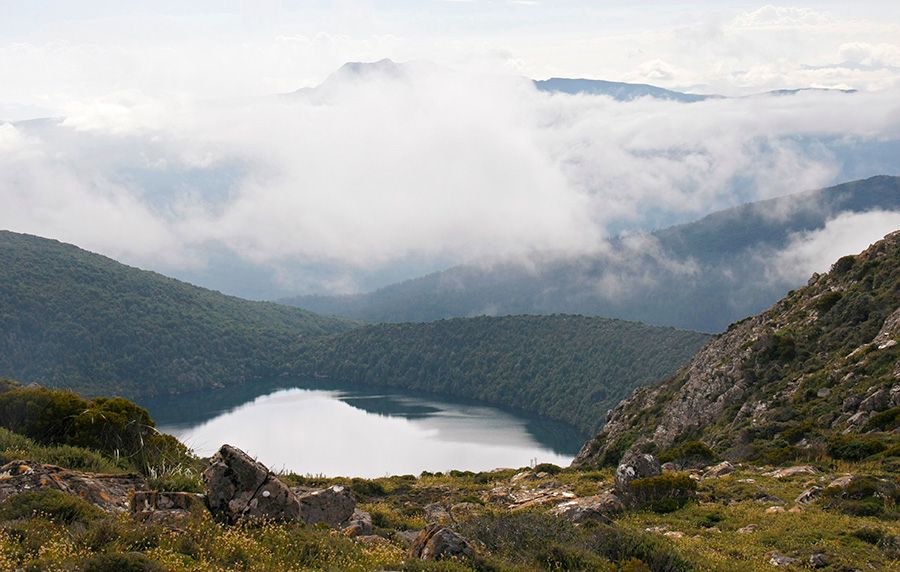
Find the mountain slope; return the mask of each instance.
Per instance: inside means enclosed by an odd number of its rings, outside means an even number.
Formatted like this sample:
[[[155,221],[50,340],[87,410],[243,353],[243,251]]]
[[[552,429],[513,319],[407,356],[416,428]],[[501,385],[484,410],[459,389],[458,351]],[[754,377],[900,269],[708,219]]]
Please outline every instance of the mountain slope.
[[[576,315],[487,317],[445,320],[429,323],[383,324],[368,326],[340,335],[316,341],[299,359],[302,374],[324,376],[347,382],[392,386],[469,398],[563,421],[589,433],[598,429],[607,411],[632,390],[670,375],[710,338],[695,332],[648,326],[638,323]]]
[[[748,205],[715,213],[695,222],[644,235],[615,240],[608,255],[540,261],[528,268],[510,264],[488,267],[460,266],[361,295],[336,297],[302,296],[283,301],[312,311],[380,322],[428,321],[448,317],[481,315],[570,313],[610,317],[709,332],[722,331],[729,323],[767,307],[789,290],[803,283],[798,276],[780,274],[779,254],[805,233],[825,229],[828,223],[845,214],[878,211],[900,212],[900,177],[882,176]]]
[[[615,462],[626,449],[665,450],[686,440],[699,439],[729,457],[776,462],[799,458],[814,458],[826,449],[831,456],[856,460],[885,448],[892,439],[854,438],[857,433],[896,433],[900,422],[900,282],[900,232],[894,232],[859,255],[840,258],[827,275],[814,275],[807,286],[791,293],[764,313],[737,323],[702,350],[677,375],[659,385],[639,390],[615,408],[602,432],[584,447],[575,464],[588,465]]]
[[[355,327],[353,323],[271,303],[250,302],[187,284],[158,274],[129,267],[106,258],[57,241],[4,231],[0,233],[0,373],[23,381],[76,388],[89,393],[112,392],[128,395],[179,391],[238,383],[280,371],[287,355],[302,339],[342,332]]]
[[[568,78],[552,78],[545,80],[534,80],[535,87],[540,91],[555,93],[595,95],[604,95],[620,101],[631,101],[639,98],[646,97],[690,103],[711,99],[719,99],[723,96],[685,93],[647,84],[638,84],[600,80]]]

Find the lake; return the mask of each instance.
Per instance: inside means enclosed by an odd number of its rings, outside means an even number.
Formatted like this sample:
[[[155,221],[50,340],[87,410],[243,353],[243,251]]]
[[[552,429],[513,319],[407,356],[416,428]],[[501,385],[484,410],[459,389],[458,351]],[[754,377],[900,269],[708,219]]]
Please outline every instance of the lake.
[[[307,475],[377,477],[388,475],[446,471],[450,469],[480,471],[503,467],[517,468],[544,462],[567,466],[587,437],[567,425],[530,417],[481,404],[394,389],[377,389],[313,381],[295,386],[256,384],[144,401],[161,431],[175,435],[201,456],[211,456],[224,442],[237,446],[275,470],[285,470]]]

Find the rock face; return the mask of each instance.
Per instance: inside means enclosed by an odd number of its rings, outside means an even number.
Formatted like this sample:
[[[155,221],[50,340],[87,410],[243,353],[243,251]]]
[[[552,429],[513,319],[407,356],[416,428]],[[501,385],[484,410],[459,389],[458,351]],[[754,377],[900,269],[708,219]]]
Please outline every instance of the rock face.
[[[232,523],[243,519],[263,518],[291,520],[300,518],[300,504],[289,488],[276,477],[261,463],[254,460],[241,450],[229,445],[223,445],[212,459],[209,466],[202,475],[207,493],[207,504],[212,513]]]
[[[370,514],[357,508],[353,512],[349,519],[345,522],[340,524],[343,535],[351,537],[366,536],[372,535],[374,530],[372,519]]]
[[[146,489],[146,481],[137,475],[117,475],[91,474],[66,469],[53,465],[44,464],[23,460],[8,463],[0,468],[0,502],[10,497],[24,492],[45,489],[54,489],[77,496],[106,511],[115,513],[128,511],[129,507],[129,497],[133,492]]]
[[[792,293],[761,314],[734,324],[695,355],[688,365],[671,378],[656,386],[639,389],[609,412],[604,430],[582,448],[572,465],[587,466],[611,463],[619,451],[652,449],[663,450],[689,438],[732,447],[738,459],[747,444],[741,441],[744,430],[783,421],[793,413],[786,404],[798,398],[820,405],[819,409],[835,413],[826,420],[833,432],[866,432],[868,419],[900,402],[900,366],[880,372],[876,377],[857,375],[861,365],[886,353],[897,354],[900,329],[900,232],[894,232],[855,257],[843,257],[827,275],[814,275],[807,286]],[[813,380],[806,373],[813,364],[821,376]],[[822,354],[832,356],[827,363],[809,362]]]
[[[454,558],[465,559],[474,557],[474,551],[470,543],[463,537],[449,529],[437,524],[430,524],[414,539],[410,547],[409,557],[413,559],[428,560],[438,560]]]
[[[629,452],[622,459],[616,471],[615,480],[615,486],[617,491],[624,494],[629,494],[629,485],[633,480],[646,478],[660,475],[662,472],[661,465],[653,455],[634,452]]]

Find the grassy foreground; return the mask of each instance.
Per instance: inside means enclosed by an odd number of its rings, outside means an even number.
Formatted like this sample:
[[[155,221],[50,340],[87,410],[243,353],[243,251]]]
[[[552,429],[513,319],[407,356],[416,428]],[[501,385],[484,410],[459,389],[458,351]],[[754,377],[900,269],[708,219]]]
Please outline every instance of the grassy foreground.
[[[819,472],[780,479],[763,476],[764,468],[746,466],[729,475],[698,481],[694,497],[662,513],[638,509],[621,514],[613,525],[593,524],[574,525],[549,513],[552,504],[510,508],[509,492],[525,496],[531,492],[566,491],[582,497],[596,494],[612,485],[613,469],[588,471],[542,466],[532,469],[401,476],[377,479],[326,479],[284,474],[283,479],[291,485],[321,486],[339,483],[350,487],[363,509],[371,513],[377,538],[353,539],[329,529],[271,522],[231,526],[216,522],[203,510],[175,523],[149,524],[125,515],[108,515],[75,497],[54,491],[18,495],[0,503],[0,570],[120,571],[201,570],[623,570],[627,571],[734,570],[772,570],[773,552],[799,559],[796,569],[807,568],[810,556],[821,553],[827,556],[826,570],[888,570],[900,567],[896,505],[884,498],[866,507],[830,502],[827,496],[803,507],[792,501],[813,483],[824,487],[834,476],[848,474],[896,478],[895,467],[889,459],[852,464],[824,459],[814,464]],[[473,541],[479,552],[477,560],[432,562],[407,560],[408,534],[427,525],[426,506],[436,502],[448,510],[447,525]],[[113,462],[99,465],[97,453],[75,447],[45,447],[6,431],[0,437],[0,458],[28,456],[125,472]],[[155,482],[161,487],[197,490],[197,468],[182,466]]]

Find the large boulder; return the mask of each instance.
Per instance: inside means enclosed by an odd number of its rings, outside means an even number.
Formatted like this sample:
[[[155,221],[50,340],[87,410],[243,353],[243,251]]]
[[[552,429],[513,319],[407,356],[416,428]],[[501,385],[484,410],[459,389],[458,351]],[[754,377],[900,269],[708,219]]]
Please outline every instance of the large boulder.
[[[615,478],[615,487],[617,491],[623,494],[628,494],[630,490],[629,484],[634,480],[652,477],[660,475],[662,471],[659,461],[651,454],[640,453],[635,451],[629,451],[622,459],[616,471]]]
[[[463,537],[453,531],[438,524],[431,524],[419,533],[410,546],[409,557],[413,559],[430,560],[457,559],[465,559],[474,557],[475,553],[470,543]]]
[[[0,502],[12,496],[26,492],[44,489],[54,489],[77,496],[107,512],[119,513],[129,510],[129,498],[136,491],[147,489],[143,478],[136,475],[91,474],[62,468],[58,466],[17,459],[0,467]]]
[[[608,524],[612,523],[611,516],[622,512],[625,508],[624,504],[614,493],[605,493],[594,496],[579,498],[559,504],[549,512],[554,515],[576,524],[582,524],[588,522],[598,522]]]
[[[212,458],[209,466],[204,472],[202,476],[206,489],[207,504],[211,512],[229,522],[233,523],[243,519],[261,518],[283,520],[292,520],[299,519],[301,514],[300,504],[295,494],[263,465],[235,447],[225,444]]]
[[[298,495],[297,500],[299,504],[299,519],[308,524],[324,524],[335,527],[349,520],[354,514],[356,503],[351,492],[346,488],[339,486],[333,486],[329,488]]]

